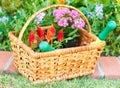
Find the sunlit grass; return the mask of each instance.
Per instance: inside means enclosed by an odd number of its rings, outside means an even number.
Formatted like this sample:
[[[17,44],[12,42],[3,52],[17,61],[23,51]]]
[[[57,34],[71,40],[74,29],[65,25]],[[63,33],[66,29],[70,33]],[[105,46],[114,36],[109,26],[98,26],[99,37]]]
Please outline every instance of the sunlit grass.
[[[28,80],[22,76],[18,74],[4,75],[0,74],[0,88],[120,88],[120,80],[115,80],[101,79],[97,80],[99,79],[92,79],[91,77],[87,77],[75,78],[71,80],[56,81],[48,83],[33,83]]]

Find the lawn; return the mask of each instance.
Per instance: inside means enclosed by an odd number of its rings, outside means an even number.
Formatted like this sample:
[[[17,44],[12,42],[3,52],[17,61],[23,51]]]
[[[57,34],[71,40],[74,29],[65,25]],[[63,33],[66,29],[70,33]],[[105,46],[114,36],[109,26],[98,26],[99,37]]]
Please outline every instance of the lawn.
[[[120,80],[114,80],[102,79],[96,80],[98,79],[92,79],[91,77],[87,77],[75,78],[71,80],[66,80],[53,82],[47,83],[33,83],[29,81],[25,78],[18,74],[12,74],[2,75],[0,72],[0,88],[120,88]]]

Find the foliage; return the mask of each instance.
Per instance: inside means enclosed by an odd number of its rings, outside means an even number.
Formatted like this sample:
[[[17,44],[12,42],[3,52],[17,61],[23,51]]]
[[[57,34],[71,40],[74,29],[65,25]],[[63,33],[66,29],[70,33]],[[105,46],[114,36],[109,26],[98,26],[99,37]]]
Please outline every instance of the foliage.
[[[1,4],[3,8],[4,9],[8,12],[12,12],[18,9],[21,4],[22,4],[23,0],[1,0]]]
[[[92,32],[98,36],[99,33],[103,30],[104,30],[105,27],[108,21],[113,20],[116,22],[117,26],[116,30],[115,30],[109,34],[108,38],[106,40],[106,44],[107,44],[104,50],[103,56],[104,55],[120,55],[120,41],[119,43],[120,39],[119,37],[120,35],[120,13],[119,15],[120,9],[120,4],[115,1],[111,0],[85,0],[82,2],[82,6],[78,7],[81,11],[82,10],[83,13],[85,14],[89,21],[91,26]],[[102,4],[103,6],[102,10],[103,10],[101,14],[103,14],[103,18],[101,20],[100,17],[96,16],[97,15],[99,11],[96,11],[96,5],[101,5]],[[71,3],[71,5],[78,6],[76,2],[76,5],[75,3]],[[77,3],[77,0],[76,1]],[[100,8],[99,9],[100,11]]]
[[[68,1],[64,4],[68,4],[73,6],[79,9],[85,14],[89,21],[91,26],[92,32],[98,36],[99,33],[104,29],[106,25],[109,20],[114,20],[117,24],[117,29],[112,32],[111,32],[106,40],[106,44],[107,44],[104,50],[103,56],[104,55],[116,55],[116,56],[120,55],[120,20],[120,3],[119,3],[115,0],[81,0],[65,0]],[[8,18],[8,20],[3,22],[1,20],[0,23],[0,50],[11,50],[10,44],[8,36],[8,32],[12,30],[16,30],[18,32],[20,31],[27,20],[32,14],[40,9],[45,7],[49,5],[59,3],[55,0],[26,0],[21,3],[21,4],[19,3],[18,7],[15,8],[15,10],[10,10],[11,7],[8,7],[8,10],[4,8],[3,1],[6,1],[4,0],[0,0],[0,5],[1,3],[0,10],[0,18],[3,18],[4,16]],[[103,13],[103,19],[98,19],[100,18],[96,16],[94,18],[90,18],[88,15],[88,12],[92,12],[95,16],[95,7],[99,4],[103,4],[103,9],[102,7]],[[34,23],[35,22],[31,22],[30,25],[25,32],[22,39],[23,41],[27,38],[24,36],[28,36],[30,29],[31,28],[35,28]],[[56,45],[61,46],[56,42],[55,42]],[[10,3],[15,3],[14,0]],[[16,0],[18,1],[20,0]]]

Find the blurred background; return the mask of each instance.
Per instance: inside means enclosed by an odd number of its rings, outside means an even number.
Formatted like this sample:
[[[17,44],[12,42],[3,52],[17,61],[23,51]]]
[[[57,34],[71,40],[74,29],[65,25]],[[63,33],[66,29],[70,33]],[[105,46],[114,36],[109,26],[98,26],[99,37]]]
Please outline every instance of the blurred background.
[[[40,9],[50,5],[53,4],[65,4],[73,6],[82,11],[90,22],[91,28],[93,33],[98,36],[98,34],[102,31],[103,31],[106,26],[107,22],[111,20],[115,21],[117,25],[116,29],[109,33],[109,34],[106,40],[105,40],[107,45],[106,46],[102,54],[102,55],[107,56],[119,56],[120,54],[120,13],[120,0],[0,0],[0,50],[10,51],[12,50],[10,44],[10,42],[8,36],[8,32],[14,30],[18,32],[20,31],[27,20],[32,14]]]

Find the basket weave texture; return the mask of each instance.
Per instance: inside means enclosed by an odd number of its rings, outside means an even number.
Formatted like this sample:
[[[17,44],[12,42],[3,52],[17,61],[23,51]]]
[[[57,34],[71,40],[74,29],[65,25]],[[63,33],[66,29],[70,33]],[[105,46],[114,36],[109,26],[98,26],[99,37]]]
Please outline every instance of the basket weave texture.
[[[91,32],[90,26],[88,21],[82,12],[71,6],[65,5],[52,5],[47,7],[46,7],[33,14],[27,21],[23,27],[18,37],[15,36],[15,32],[9,32],[9,36],[11,43],[12,48],[14,56],[14,64],[18,71],[24,76],[30,80],[36,82],[47,82],[55,80],[71,79],[72,78],[87,75],[92,74],[94,71],[99,58],[102,51],[105,45],[105,42],[100,40],[94,35]],[[40,13],[51,8],[56,8],[59,7],[64,7],[76,10],[79,13],[86,23],[89,30],[79,29],[79,32],[81,36],[80,42],[80,46],[76,47],[60,49],[57,49],[53,51],[47,52],[43,52],[37,53],[39,52],[34,52],[31,48],[21,41],[24,32],[31,21]]]

